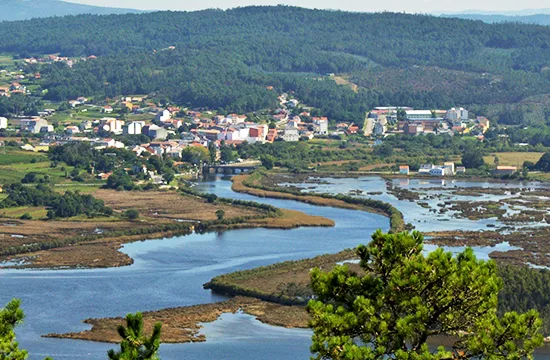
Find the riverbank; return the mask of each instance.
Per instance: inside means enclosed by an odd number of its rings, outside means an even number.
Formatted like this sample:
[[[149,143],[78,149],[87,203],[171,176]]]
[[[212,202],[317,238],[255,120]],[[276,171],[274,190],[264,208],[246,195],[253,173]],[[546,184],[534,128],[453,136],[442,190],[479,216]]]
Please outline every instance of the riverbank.
[[[159,321],[163,323],[161,341],[167,343],[206,342],[206,336],[200,333],[201,323],[216,321],[222,313],[235,313],[239,311],[252,315],[265,324],[289,328],[307,328],[309,317],[304,305],[311,294],[309,273],[312,268],[316,267],[329,270],[339,263],[356,257],[354,250],[348,249],[336,254],[329,254],[302,260],[281,262],[268,266],[226,274],[214,278],[203,286],[213,291],[234,297],[226,301],[221,302],[143,312],[145,332],[150,332],[155,322]],[[120,342],[116,328],[125,321],[121,316],[114,318],[105,318],[87,319],[82,322],[92,326],[91,330],[62,334],[49,334],[45,337],[63,338],[105,342]],[[356,271],[361,271],[357,264],[350,263],[349,266]]]
[[[200,334],[201,324],[216,321],[221,314],[241,312],[255,316],[259,321],[270,325],[297,328],[307,328],[309,316],[301,306],[288,306],[262,301],[258,299],[247,297],[235,297],[226,301],[206,304],[143,312],[144,327],[145,333],[151,333],[154,322],[162,322],[161,342],[169,343],[204,342],[206,338],[205,334]],[[84,323],[91,325],[91,329],[80,332],[61,334],[48,334],[43,337],[94,341],[101,342],[117,343],[121,340],[117,330],[119,325],[125,324],[124,317],[92,319],[84,320]]]
[[[58,269],[119,267],[132,264],[133,260],[127,255],[119,251],[123,244],[136,241],[185,235],[197,230],[202,232],[261,227],[281,229],[288,229],[305,226],[334,226],[334,221],[320,216],[313,216],[297,211],[279,209],[252,202],[235,202],[222,199],[209,200],[200,196],[175,191],[121,192],[110,190],[98,190],[93,195],[102,200],[115,211],[115,215],[108,218],[84,218],[61,220],[25,220],[0,217],[0,260],[3,268],[54,268]],[[131,221],[116,215],[130,209],[136,209],[140,214],[140,218]],[[218,218],[220,210],[223,214],[222,219]]]
[[[257,171],[250,175],[237,175],[232,178],[232,189],[237,192],[246,193],[254,196],[299,201],[318,206],[325,206],[356,210],[360,210],[383,215],[388,217],[390,221],[390,232],[397,232],[403,231],[409,228],[404,222],[402,213],[390,204],[376,200],[358,198],[342,195],[319,194],[311,195],[302,193],[301,190],[290,187],[282,187],[275,185],[279,182],[265,175],[261,172]]]

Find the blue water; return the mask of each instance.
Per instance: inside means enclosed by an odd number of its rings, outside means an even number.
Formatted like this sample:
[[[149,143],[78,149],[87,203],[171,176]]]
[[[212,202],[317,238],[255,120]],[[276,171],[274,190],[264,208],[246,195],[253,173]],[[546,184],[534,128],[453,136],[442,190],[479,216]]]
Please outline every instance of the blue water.
[[[259,201],[277,206],[329,217],[336,221],[335,228],[304,228],[289,230],[251,229],[171,238],[126,244],[123,250],[136,260],[134,265],[120,268],[89,270],[36,271],[26,270],[0,270],[0,304],[4,304],[14,297],[21,298],[27,316],[24,324],[17,328],[17,336],[22,348],[29,349],[31,359],[41,359],[48,355],[61,359],[105,359],[107,350],[114,345],[91,342],[41,338],[45,333],[82,331],[90,327],[80,321],[86,318],[113,316],[122,316],[130,312],[151,310],[219,301],[225,299],[201,288],[203,284],[217,275],[293,259],[300,259],[352,247],[368,241],[368,236],[378,228],[385,230],[389,228],[388,220],[382,216],[363,212],[314,206],[298,202],[257,198],[232,192],[230,181],[216,181],[200,184],[201,190],[215,193],[220,196]],[[161,355],[163,359],[291,359],[308,357],[310,337],[309,331],[283,329],[264,325],[245,315],[230,315],[204,327],[208,343],[162,345]]]
[[[332,228],[304,228],[289,230],[251,229],[145,241],[125,245],[123,251],[136,260],[132,266],[112,269],[45,271],[27,270],[0,270],[0,306],[14,297],[21,298],[27,316],[24,324],[17,328],[17,336],[21,347],[29,350],[31,359],[42,359],[46,356],[52,356],[56,359],[106,359],[106,351],[116,345],[82,341],[41,338],[43,334],[54,332],[73,332],[88,329],[88,325],[81,323],[84,318],[122,316],[127,313],[220,301],[226,299],[202,288],[203,284],[217,275],[293,259],[300,259],[326,253],[332,253],[367,242],[371,233],[378,228],[389,229],[388,219],[382,216],[358,211],[320,207],[292,201],[259,198],[231,192],[231,182],[218,180],[199,183],[197,188],[202,191],[214,193],[220,196],[257,201],[334,219],[337,225]],[[244,314],[225,314],[217,321],[204,325],[203,332],[207,337],[207,342],[187,344],[162,344],[160,354],[163,360],[182,359],[191,360],[224,359],[256,360],[261,359],[285,360],[309,358],[310,332],[306,330],[288,329],[267,326]],[[546,355],[539,355],[537,359],[547,359]]]

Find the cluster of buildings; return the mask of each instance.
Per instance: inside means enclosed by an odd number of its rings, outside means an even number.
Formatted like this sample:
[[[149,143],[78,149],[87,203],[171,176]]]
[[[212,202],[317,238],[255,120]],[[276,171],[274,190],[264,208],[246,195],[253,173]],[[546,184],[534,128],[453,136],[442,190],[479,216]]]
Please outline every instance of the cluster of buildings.
[[[18,82],[15,81],[10,84],[10,86],[4,86],[0,87],[0,96],[10,97],[13,94],[19,93],[22,94],[27,94],[27,91],[26,86],[22,85]]]
[[[402,133],[410,135],[426,134],[430,133],[435,134],[465,134],[473,131],[482,134],[489,129],[489,120],[483,117],[478,117],[475,119],[470,119],[468,110],[461,108],[453,108],[446,110],[418,110],[408,107],[377,107],[368,114],[365,132],[365,136],[375,135],[379,136],[389,133]],[[393,125],[393,130],[389,130],[389,124]]]
[[[46,55],[42,57],[37,57],[25,58],[24,61],[27,64],[42,64],[55,63],[59,62],[64,63],[71,68],[77,61],[83,61],[92,60],[97,58],[94,54],[87,57],[82,57],[78,59],[72,59],[68,57],[62,57],[56,54],[49,54],[51,55]]]
[[[455,167],[454,162],[446,162],[441,165],[428,164],[424,164],[420,166],[417,173],[420,175],[427,175],[437,177],[453,176],[457,174],[463,174],[467,171],[464,166]],[[399,168],[399,173],[405,175],[410,175],[410,169],[408,165],[400,165]]]

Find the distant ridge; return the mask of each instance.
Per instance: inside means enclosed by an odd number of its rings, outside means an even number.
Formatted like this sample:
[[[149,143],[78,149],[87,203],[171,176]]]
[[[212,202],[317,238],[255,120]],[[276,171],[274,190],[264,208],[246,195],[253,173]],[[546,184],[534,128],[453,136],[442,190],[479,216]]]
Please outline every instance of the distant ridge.
[[[456,18],[474,20],[478,20],[482,21],[486,23],[492,23],[513,22],[529,24],[535,24],[549,26],[550,24],[550,14],[519,15],[517,16],[506,15],[496,14],[478,14],[476,13],[464,14],[446,14],[440,15],[443,17]]]
[[[84,14],[99,14],[97,15],[112,14],[139,13],[144,11],[132,9],[112,8],[79,4],[71,3],[59,0],[0,0],[0,21],[14,21],[56,16],[60,16]]]

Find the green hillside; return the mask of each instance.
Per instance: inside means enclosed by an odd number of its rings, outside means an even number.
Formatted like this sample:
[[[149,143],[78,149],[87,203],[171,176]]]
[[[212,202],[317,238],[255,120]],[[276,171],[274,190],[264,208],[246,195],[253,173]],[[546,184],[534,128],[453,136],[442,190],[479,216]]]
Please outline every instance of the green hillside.
[[[0,24],[0,52],[14,53],[24,57],[49,53],[60,53],[67,56],[99,56],[96,60],[78,63],[72,69],[60,64],[42,70],[42,86],[48,89],[47,99],[64,100],[83,95],[109,96],[156,92],[182,105],[205,106],[230,111],[250,111],[273,105],[278,91],[295,91],[304,102],[317,107],[333,119],[361,120],[365,110],[372,106],[396,104],[428,108],[481,104],[516,104],[526,98],[550,92],[550,27],[512,23],[490,24],[474,21],[419,15],[387,13],[369,14],[305,9],[278,5],[274,7],[248,7],[229,10],[209,10],[194,12],[165,12],[104,16],[84,15]],[[359,86],[356,92],[350,86],[339,86],[327,77],[328,73],[344,74]],[[272,85],[276,91],[267,90]]]

